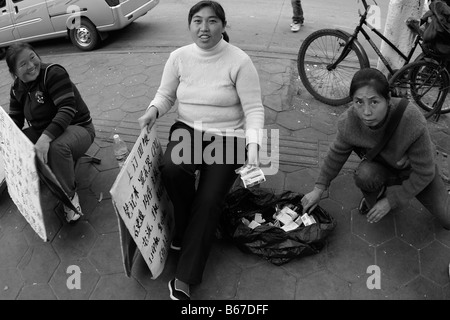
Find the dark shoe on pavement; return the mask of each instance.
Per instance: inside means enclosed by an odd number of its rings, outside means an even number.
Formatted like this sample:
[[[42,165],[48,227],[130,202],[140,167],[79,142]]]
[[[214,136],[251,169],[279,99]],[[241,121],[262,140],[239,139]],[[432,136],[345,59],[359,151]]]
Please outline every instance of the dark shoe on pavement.
[[[364,197],[363,197],[360,202],[358,209],[360,214],[365,215],[370,211],[368,210],[370,210]]]
[[[168,285],[170,293],[170,298],[173,300],[190,300],[190,295],[184,291],[176,288],[175,283],[175,278],[170,281],[169,281]]]
[[[170,247],[172,250],[179,251],[181,250],[181,241],[177,240],[179,239],[174,238],[171,243]]]

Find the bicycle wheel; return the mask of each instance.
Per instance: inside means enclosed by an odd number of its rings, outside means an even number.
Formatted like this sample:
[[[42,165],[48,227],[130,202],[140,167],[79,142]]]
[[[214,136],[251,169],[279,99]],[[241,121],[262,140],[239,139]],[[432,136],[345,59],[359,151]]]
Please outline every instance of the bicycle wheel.
[[[447,73],[444,68],[440,67],[439,64],[430,61],[422,60],[410,63],[398,70],[389,81],[391,93],[393,97],[403,97],[413,101],[423,110],[425,118],[428,118],[439,112],[446,98],[449,88],[449,78]]]
[[[299,75],[303,84],[308,91],[315,99],[332,106],[336,106],[345,104],[351,101],[349,94],[350,83],[355,73],[362,68],[369,67],[369,62],[365,58],[357,46],[353,44],[350,51],[343,60],[334,69],[330,70],[327,67],[338,59],[343,50],[349,36],[339,30],[327,29],[323,29],[312,33],[303,42],[299,50],[297,64]]]
[[[442,105],[440,113],[443,114],[449,113],[450,111],[450,97],[447,93],[447,96],[445,100]],[[417,61],[423,60],[430,61],[435,63],[439,63],[440,62],[436,59],[432,57],[424,56],[426,55],[422,53],[414,60]],[[447,71],[450,70],[450,64],[446,67]],[[450,83],[450,79],[449,77],[449,81]]]

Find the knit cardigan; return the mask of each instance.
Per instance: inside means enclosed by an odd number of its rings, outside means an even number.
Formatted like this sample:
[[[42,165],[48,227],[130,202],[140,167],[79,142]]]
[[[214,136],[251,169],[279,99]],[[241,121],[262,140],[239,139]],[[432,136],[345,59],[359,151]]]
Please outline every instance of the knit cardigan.
[[[222,39],[216,46],[208,50],[201,49],[195,43],[179,48],[171,53],[165,65],[160,85],[154,98],[149,105],[157,107],[159,116],[161,116],[168,112],[178,98],[178,120],[197,130],[206,131],[210,129],[216,129],[221,130],[223,135],[229,135],[247,138],[247,143],[255,142],[260,144],[260,130],[264,125],[264,109],[262,104],[260,84],[257,71],[248,55],[240,49],[228,43]]]
[[[407,107],[397,128],[392,137],[379,155],[393,168],[401,170],[396,164],[405,154],[411,163],[411,173],[408,179],[404,180],[401,185],[387,187],[386,196],[392,209],[405,204],[423,190],[435,177],[435,148],[428,131],[426,121],[421,112],[416,106],[410,103]],[[338,120],[336,140],[330,145],[328,153],[321,168],[319,176],[316,182],[316,186],[321,189],[327,189],[332,181],[338,174],[350,155],[354,148],[373,149],[382,139],[386,130],[386,126],[399,102],[399,98],[392,98],[390,111],[387,119],[381,127],[373,129],[365,125],[360,119],[354,106],[352,106],[342,114]]]

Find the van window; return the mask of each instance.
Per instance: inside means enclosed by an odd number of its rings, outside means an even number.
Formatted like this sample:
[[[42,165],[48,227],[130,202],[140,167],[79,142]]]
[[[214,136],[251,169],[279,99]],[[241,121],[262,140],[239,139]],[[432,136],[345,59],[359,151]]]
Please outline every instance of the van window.
[[[12,0],[13,3],[17,3],[22,1],[24,0]]]
[[[6,0],[0,0],[0,8],[1,8],[5,7],[6,3]]]

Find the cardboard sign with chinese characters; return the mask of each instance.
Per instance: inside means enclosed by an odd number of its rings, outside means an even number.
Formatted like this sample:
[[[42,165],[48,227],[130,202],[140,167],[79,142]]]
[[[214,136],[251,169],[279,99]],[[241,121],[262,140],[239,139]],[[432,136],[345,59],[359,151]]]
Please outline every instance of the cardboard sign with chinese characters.
[[[0,144],[5,176],[9,194],[15,204],[20,212],[33,229],[44,241],[48,241],[48,237],[40,199],[40,184],[39,177],[36,165],[34,145],[16,125],[5,111],[4,109],[0,107]]]
[[[154,126],[149,132],[143,129],[117,177],[110,191],[114,207],[118,216],[124,265],[127,276],[130,276],[136,245],[152,273],[152,279],[156,279],[162,272],[167,258],[173,226],[173,216],[171,203],[163,185],[159,168],[162,156],[162,147],[156,135],[156,130]]]
[[[0,151],[0,195],[6,186],[6,181],[5,172],[4,168],[3,157]]]

